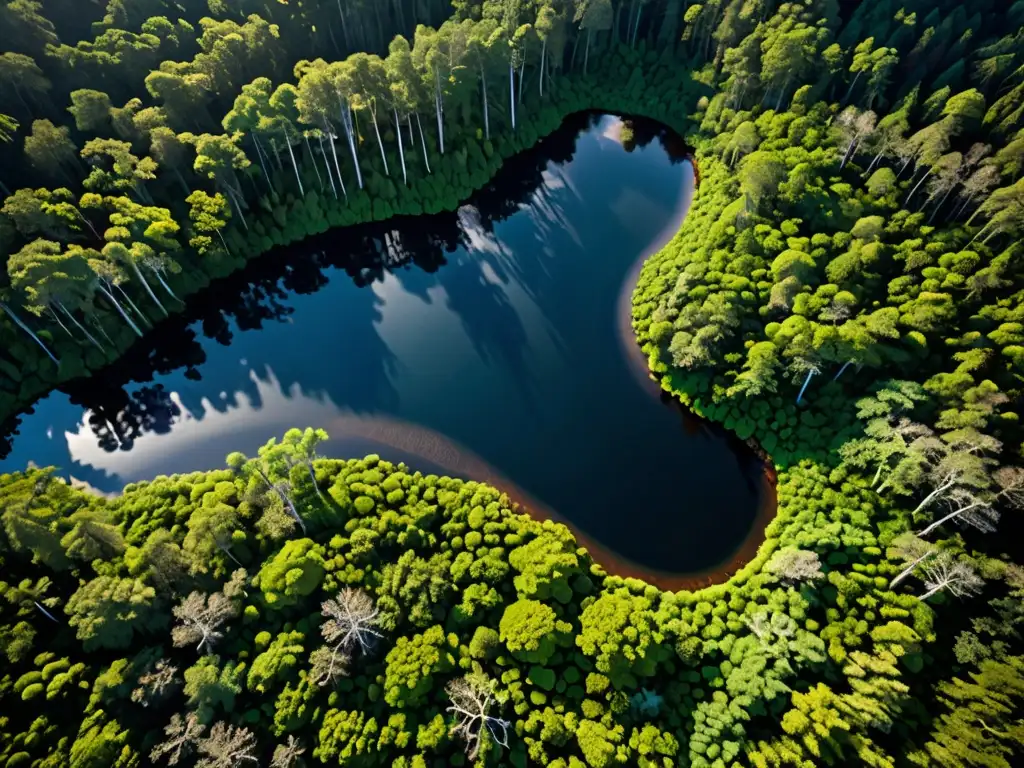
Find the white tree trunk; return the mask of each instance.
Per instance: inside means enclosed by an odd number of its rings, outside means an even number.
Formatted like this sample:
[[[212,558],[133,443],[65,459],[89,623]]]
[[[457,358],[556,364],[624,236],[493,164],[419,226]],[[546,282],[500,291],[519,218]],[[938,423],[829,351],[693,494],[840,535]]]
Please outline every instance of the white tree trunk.
[[[632,32],[631,47],[635,48],[636,39],[640,22],[643,6],[644,5],[640,4],[637,9],[636,17]]]
[[[363,181],[361,171],[359,164],[357,151],[352,124],[351,112],[346,104],[342,104],[339,96],[339,105],[341,112],[341,119],[346,135],[356,172],[358,185],[359,189],[363,189]]]
[[[431,170],[429,164],[427,145],[423,133],[422,123],[418,111],[416,117],[417,124],[423,156],[427,172],[430,174]]]
[[[154,274],[161,285],[167,293],[180,303],[184,304],[181,299],[177,296],[165,281],[162,275],[158,270],[154,270]]]
[[[585,54],[584,69],[584,75],[588,74],[587,73],[589,57],[589,51],[591,40],[592,30],[588,29],[588,34],[587,34]]]
[[[144,335],[139,328],[129,316],[117,300],[109,290],[101,285],[97,287],[111,302],[137,336],[141,337]]]
[[[47,355],[56,365],[60,366],[60,361],[53,354],[41,339],[25,324],[21,320],[6,303],[0,301],[0,308],[10,317],[12,321],[36,342],[44,351]]]
[[[913,571],[921,562],[937,553],[939,551],[937,550],[930,550],[920,557],[916,559],[911,563],[889,583],[889,589],[893,588],[901,581],[913,572]]]
[[[390,176],[389,168],[379,129],[375,110],[371,110],[371,118],[378,144],[380,153],[384,165],[385,175]]]
[[[130,259],[131,266],[134,272],[143,285],[150,298],[156,303],[165,316],[168,316],[169,314],[158,298],[141,271],[134,259]]]
[[[490,138],[489,121],[489,111],[486,76],[482,66],[480,67],[480,73],[482,88],[483,105],[485,129],[485,138],[489,140]]]
[[[321,192],[324,191],[324,187],[321,174],[320,175],[318,165],[316,162],[315,156],[312,151],[307,135],[304,133],[303,137],[306,148],[318,180],[318,184]]]
[[[514,78],[514,68],[510,63],[509,68],[509,87],[510,111],[513,131],[515,131],[516,125],[515,85]]]
[[[937,497],[943,493],[955,484],[957,478],[954,477],[949,479],[931,492],[925,498],[912,513],[915,515],[921,511]]]
[[[104,353],[105,353],[105,349],[93,336],[66,308],[62,303],[58,303],[58,306],[73,323],[81,330],[88,340]]]
[[[928,179],[932,172],[932,169],[929,169],[926,173],[921,179],[913,188],[909,194],[903,206],[906,207],[917,191],[924,182],[924,181]]]
[[[815,373],[813,370],[809,371],[801,389],[796,400],[796,404],[800,404],[805,391],[809,384]]]
[[[438,129],[439,151],[443,156],[445,151],[444,146],[443,106],[443,101],[440,84],[439,73],[435,71],[435,109]]]
[[[268,172],[265,162],[263,150],[256,133],[253,131],[252,136],[257,153],[264,176],[268,184],[273,188],[273,183]]]
[[[285,140],[288,150],[290,158],[300,191],[300,195],[304,197],[305,196],[304,189],[291,142],[286,131],[284,131],[285,135]]]
[[[394,109],[394,117],[399,148],[403,179],[404,184],[408,185],[406,164],[405,161],[404,150],[401,126],[397,111],[397,109]]]
[[[539,78],[539,95],[543,98],[544,88],[544,82],[546,63],[546,50],[547,42],[546,39],[542,42],[542,48]]]

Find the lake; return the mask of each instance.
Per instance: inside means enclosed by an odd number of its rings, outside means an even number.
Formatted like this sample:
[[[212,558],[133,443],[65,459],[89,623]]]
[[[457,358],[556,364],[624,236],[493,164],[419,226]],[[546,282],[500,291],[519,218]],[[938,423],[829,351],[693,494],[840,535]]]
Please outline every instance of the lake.
[[[457,212],[334,231],[257,259],[250,267],[194,297],[188,314],[171,318],[133,349],[121,364],[40,400],[7,440],[0,471],[22,469],[30,463],[59,466],[61,473],[106,494],[143,478],[224,466],[225,455],[237,449],[253,455],[262,443],[292,427],[323,426],[332,438],[320,454],[341,457],[376,453],[419,469],[493,482],[540,515],[567,521],[609,571],[677,584],[706,576],[757,547],[771,495],[762,463],[744,444],[721,430],[685,415],[644,376],[644,362],[628,330],[628,299],[640,260],[676,232],[693,194],[694,172],[677,137],[652,123],[606,116],[577,114],[536,148],[510,161],[496,180]]]

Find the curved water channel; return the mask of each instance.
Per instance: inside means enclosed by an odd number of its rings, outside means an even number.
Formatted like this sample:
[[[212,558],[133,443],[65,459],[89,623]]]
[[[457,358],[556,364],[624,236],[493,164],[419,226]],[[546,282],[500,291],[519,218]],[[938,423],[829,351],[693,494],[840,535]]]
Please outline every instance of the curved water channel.
[[[168,320],[116,366],[39,401],[4,446],[0,472],[47,464],[102,493],[118,492],[128,481],[222,466],[227,452],[255,453],[260,444],[292,427],[323,426],[332,437],[323,455],[348,456],[371,453],[421,469],[492,482],[536,513],[568,522],[607,570],[677,588],[706,583],[753,555],[775,499],[762,463],[744,443],[681,412],[647,379],[628,330],[628,299],[641,259],[677,231],[693,193],[694,173],[677,138],[651,122],[578,114],[534,150],[511,160],[493,184],[456,212],[331,232],[259,259],[250,268],[194,297],[189,314]]]

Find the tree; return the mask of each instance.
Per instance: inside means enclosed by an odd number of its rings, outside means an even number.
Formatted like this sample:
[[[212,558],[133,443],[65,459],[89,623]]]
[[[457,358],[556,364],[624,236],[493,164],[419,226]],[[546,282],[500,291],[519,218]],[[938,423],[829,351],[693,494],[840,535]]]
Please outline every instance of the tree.
[[[961,598],[979,593],[984,586],[984,582],[977,574],[970,564],[964,561],[955,559],[947,553],[941,553],[933,559],[922,566],[924,574],[923,580],[927,590],[917,598],[922,601],[942,590],[947,590],[956,597]]]
[[[358,650],[365,655],[371,653],[377,640],[384,637],[378,630],[379,622],[379,612],[369,594],[361,590],[347,588],[338,594],[337,598],[324,601],[321,606],[321,612],[327,621],[321,626],[321,634],[334,651],[350,655]]]
[[[179,647],[198,642],[196,650],[201,651],[205,645],[207,652],[212,652],[213,645],[223,638],[222,626],[239,615],[240,607],[237,600],[228,596],[223,592],[218,592],[208,595],[195,590],[171,611],[179,623],[172,630],[172,641],[175,646]],[[234,573],[245,578],[245,570],[239,570]]]
[[[304,535],[306,531],[306,527],[290,495],[290,485],[285,474],[286,466],[283,456],[277,445],[276,439],[272,439],[260,449],[258,457],[251,459],[237,451],[227,456],[227,463],[245,483],[261,483],[266,490],[276,495],[291,516],[299,526]]]
[[[247,729],[218,722],[211,727],[209,735],[198,743],[199,759],[195,768],[233,768],[246,763],[258,764],[256,736]]]
[[[105,648],[117,649],[129,647],[135,634],[152,631],[163,625],[165,620],[158,611],[155,590],[138,579],[109,576],[99,576],[82,585],[68,600],[64,610],[69,617],[68,624],[76,629],[76,635],[86,651]]]
[[[197,173],[215,181],[233,205],[236,213],[247,230],[248,225],[243,212],[245,202],[236,175],[236,171],[244,170],[252,164],[238,145],[236,138],[220,135],[204,134],[195,138],[196,156],[194,168]]]
[[[276,746],[270,764],[270,768],[297,768],[301,761],[301,757],[306,751],[302,744],[295,736],[290,734],[286,742]]]
[[[821,564],[817,553],[792,547],[785,547],[776,551],[764,567],[765,572],[769,573],[789,585],[793,585],[803,582],[817,580],[824,577]]]
[[[77,176],[70,171],[78,171],[80,167],[75,146],[70,137],[70,130],[65,126],[56,126],[48,120],[33,120],[30,136],[25,137],[24,152],[31,165],[52,178],[61,177],[74,184]]]
[[[219,193],[212,196],[202,190],[195,190],[185,200],[190,205],[189,216],[194,234],[188,241],[202,256],[214,252],[211,234],[216,234],[225,253],[230,253],[222,233],[230,218],[230,208],[227,198]]]
[[[13,105],[16,100],[21,108],[26,119],[33,117],[39,106],[45,103],[46,95],[52,86],[50,82],[32,57],[20,53],[6,52],[0,55],[0,93],[4,94],[4,103]]]
[[[178,765],[183,759],[187,759],[196,749],[202,736],[206,729],[206,725],[200,722],[193,711],[183,717],[177,713],[173,715],[169,724],[164,728],[165,740],[154,746],[150,753],[150,759],[154,762],[165,760],[169,766]]]
[[[118,528],[110,523],[107,518],[96,510],[86,509],[74,513],[68,520],[74,525],[62,539],[61,544],[69,557],[89,562],[98,559],[111,560],[123,552],[125,548],[123,536]]]
[[[288,152],[299,189],[300,195],[305,196],[304,188],[293,148],[293,143],[297,143],[301,134],[296,125],[299,115],[296,103],[298,96],[298,90],[290,84],[283,84],[277,88],[270,97],[268,105],[272,112],[259,121],[261,128],[265,127],[269,130],[276,130],[280,132]]]
[[[611,0],[588,0],[578,6],[575,21],[579,22],[580,30],[587,31],[584,61],[584,74],[587,74],[592,36],[595,31],[600,32],[611,29],[614,16]]]
[[[455,721],[451,729],[452,735],[464,741],[467,758],[471,761],[475,761],[483,744],[495,743],[507,749],[510,722],[490,715],[491,708],[496,703],[493,692],[493,684],[484,677],[468,675],[450,682],[445,689],[451,702],[446,711],[453,714]]]
[[[889,559],[901,561],[903,568],[889,583],[889,589],[894,588],[897,584],[915,571],[917,567],[927,560],[939,554],[940,549],[909,532],[898,535],[886,550],[886,554]]]

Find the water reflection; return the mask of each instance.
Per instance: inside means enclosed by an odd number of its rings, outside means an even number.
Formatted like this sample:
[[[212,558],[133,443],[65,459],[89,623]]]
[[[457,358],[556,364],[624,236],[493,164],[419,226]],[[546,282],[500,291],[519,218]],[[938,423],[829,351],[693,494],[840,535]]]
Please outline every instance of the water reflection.
[[[230,450],[250,451],[292,426],[325,425],[333,439],[324,453],[357,456],[376,444],[389,457],[417,456],[450,472],[512,486],[537,509],[555,510],[598,544],[653,570],[699,572],[740,550],[757,512],[761,481],[756,460],[716,431],[686,435],[678,414],[647,393],[618,342],[620,296],[636,259],[675,230],[684,211],[693,174],[662,129],[638,122],[625,133],[620,120],[582,116],[523,158],[457,212],[327,233],[260,260],[196,298],[189,315],[170,319],[116,366],[37,403],[34,415],[26,416],[3,468],[23,467],[28,461],[61,466],[67,474],[106,492],[149,476],[220,466]],[[631,134],[629,153],[619,142]],[[431,454],[423,445],[445,446]]]

